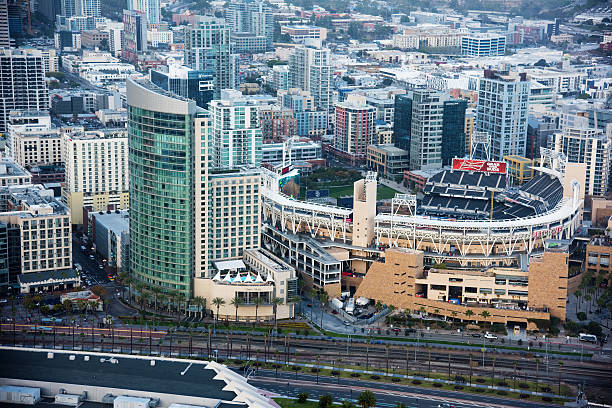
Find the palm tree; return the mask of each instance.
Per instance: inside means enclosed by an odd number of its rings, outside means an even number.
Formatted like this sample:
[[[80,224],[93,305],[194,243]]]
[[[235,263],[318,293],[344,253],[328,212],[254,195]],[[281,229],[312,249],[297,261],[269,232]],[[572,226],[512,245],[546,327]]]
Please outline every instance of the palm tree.
[[[329,295],[324,291],[322,291],[319,295],[320,306],[321,314],[321,329],[323,329],[323,320],[322,322],[323,316],[323,309],[327,303],[329,299]]]
[[[456,313],[458,312],[453,310],[451,313],[451,314],[454,320],[455,319],[456,319],[458,313]]]
[[[157,311],[157,307],[159,295],[162,293],[162,289],[156,286],[153,286],[151,289],[152,294],[154,299],[154,310]]]
[[[206,299],[200,296],[196,296],[193,300],[193,303],[198,307],[200,314],[200,319],[202,319],[205,311],[206,303]]]
[[[468,309],[465,313],[465,315],[469,318],[474,315],[474,312],[472,310]]]
[[[238,295],[234,295],[236,296],[231,300],[231,304],[235,307],[235,321],[238,322],[238,309],[244,302],[242,298],[241,299]]]
[[[423,318],[425,313],[426,313],[426,311],[425,307],[421,306],[419,310],[421,320],[421,324],[423,322]]]
[[[589,294],[588,294],[584,296],[584,300],[588,303],[589,307],[587,307],[587,312],[589,311],[590,307],[590,303],[592,299],[592,296]]]
[[[83,299],[77,299],[76,302],[78,310],[81,312],[85,311],[86,316],[87,314],[87,307],[88,305],[87,300]]]
[[[143,290],[144,290],[145,286],[145,284],[144,283],[140,281],[136,281],[133,285],[134,289],[135,288],[139,295],[141,295]]]
[[[279,297],[274,297],[271,302],[272,302],[273,307],[274,319],[275,329],[277,329],[277,312],[278,306],[282,305],[283,303],[283,299]]]
[[[312,288],[311,290],[310,288],[310,295],[313,302],[313,304],[316,296],[317,296],[317,292],[316,289]],[[310,320],[312,323],[313,319],[313,315],[312,317],[313,311],[311,306],[310,315]]]
[[[301,300],[302,299],[298,296],[291,296],[288,300],[288,302],[294,305],[295,308],[295,304],[299,303]],[[295,313],[294,314],[295,316]]]
[[[580,298],[582,295],[581,291],[580,290],[576,290],[574,293],[574,295],[576,298],[576,313],[578,313],[578,306]]]
[[[371,391],[367,390],[365,390],[359,395],[358,400],[358,404],[363,408],[368,408],[375,407],[376,405],[376,399],[374,395]]]
[[[263,303],[264,305],[264,299],[258,296],[251,302],[255,305],[255,323],[259,322],[258,321],[258,309]]]
[[[214,331],[216,334],[216,324],[218,320],[219,312],[220,307],[226,304],[225,300],[223,298],[219,297],[215,297],[212,301],[213,305],[217,306],[216,307],[216,311],[214,323]]]
[[[480,313],[480,314],[483,318],[484,319],[486,320],[490,315],[491,314],[487,311],[485,310]]]

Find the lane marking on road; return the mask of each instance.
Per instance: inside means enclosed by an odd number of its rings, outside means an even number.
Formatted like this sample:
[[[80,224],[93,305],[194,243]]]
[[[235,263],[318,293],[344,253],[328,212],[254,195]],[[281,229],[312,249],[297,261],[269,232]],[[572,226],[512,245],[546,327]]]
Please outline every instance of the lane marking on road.
[[[411,392],[399,391],[395,391],[384,389],[379,389],[370,387],[356,386],[348,386],[355,391],[360,391],[369,390],[376,393],[385,394],[392,396],[398,396],[425,399],[442,402],[466,405],[472,407],[510,408],[515,408],[515,405],[505,405],[501,403],[477,402],[456,398],[450,399],[446,397],[439,396],[439,397]],[[342,385],[327,383],[316,383],[294,379],[292,382],[293,385],[301,384],[306,386],[346,391],[347,386],[346,384]],[[288,381],[269,377],[252,376],[250,380],[257,380],[265,382],[280,383],[285,383]]]

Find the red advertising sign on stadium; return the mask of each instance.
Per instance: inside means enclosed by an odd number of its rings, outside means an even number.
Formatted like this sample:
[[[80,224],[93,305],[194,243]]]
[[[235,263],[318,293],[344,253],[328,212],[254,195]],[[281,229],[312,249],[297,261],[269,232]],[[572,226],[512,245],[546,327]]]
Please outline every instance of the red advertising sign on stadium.
[[[452,170],[475,171],[493,173],[500,173],[505,174],[507,170],[507,163],[505,162],[491,161],[479,160],[463,159],[453,158],[452,163]]]

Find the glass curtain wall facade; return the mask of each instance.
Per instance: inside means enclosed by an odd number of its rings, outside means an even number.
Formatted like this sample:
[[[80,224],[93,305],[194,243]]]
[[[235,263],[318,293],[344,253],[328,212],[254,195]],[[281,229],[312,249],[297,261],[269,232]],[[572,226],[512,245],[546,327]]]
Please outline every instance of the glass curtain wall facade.
[[[465,114],[467,107],[467,102],[464,100],[453,100],[444,102],[443,109],[442,149],[442,165],[450,165],[454,157],[460,158],[465,156]]]
[[[195,103],[175,96],[159,95],[165,91],[152,85],[128,81],[128,126],[129,148],[130,204],[130,274],[148,286],[157,286],[166,291],[177,291],[186,296],[191,294],[192,259],[191,254],[193,236],[192,179],[192,141],[194,136],[193,117]]]

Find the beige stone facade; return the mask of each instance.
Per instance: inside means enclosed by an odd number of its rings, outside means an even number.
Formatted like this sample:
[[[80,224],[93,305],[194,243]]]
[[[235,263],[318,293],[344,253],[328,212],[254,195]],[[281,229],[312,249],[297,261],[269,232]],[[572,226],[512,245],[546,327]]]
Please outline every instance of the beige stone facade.
[[[237,312],[238,320],[253,321],[257,316],[257,320],[269,321],[274,318],[274,307],[272,301],[275,297],[281,299],[282,303],[276,307],[277,319],[286,319],[294,317],[293,297],[297,295],[297,281],[295,269],[272,254],[264,250],[251,249],[244,252],[243,263],[244,267],[233,270],[217,270],[218,274],[212,278],[194,278],[194,296],[200,296],[207,299],[207,308],[217,313],[216,306],[212,303],[213,299],[218,297],[224,300],[225,304],[219,307],[219,319],[234,320]],[[231,301],[238,296],[242,301],[237,310]],[[263,303],[256,307],[255,302],[256,297],[262,299]]]
[[[21,273],[40,272],[72,268],[72,249],[70,215],[67,207],[54,200],[52,191],[46,190],[40,185],[33,186],[12,186],[0,190],[0,200],[4,210],[0,215],[0,220],[19,230],[21,246]]]
[[[64,203],[70,208],[73,224],[83,224],[83,206],[92,207],[94,211],[103,211],[129,208],[128,140],[127,133],[123,128],[115,130],[75,132],[62,132],[61,141],[62,160],[65,164],[65,184],[62,190]]]
[[[433,269],[423,271],[423,252],[398,248],[385,251],[385,262],[374,262],[357,290],[354,297],[365,297],[415,313],[423,312],[434,315],[471,321],[483,321],[501,323],[527,323],[528,319],[549,319],[552,315],[565,321],[565,309],[567,293],[568,255],[562,251],[548,250],[539,258],[532,257],[528,272],[512,268],[492,268],[484,271],[469,269],[461,270]]]

